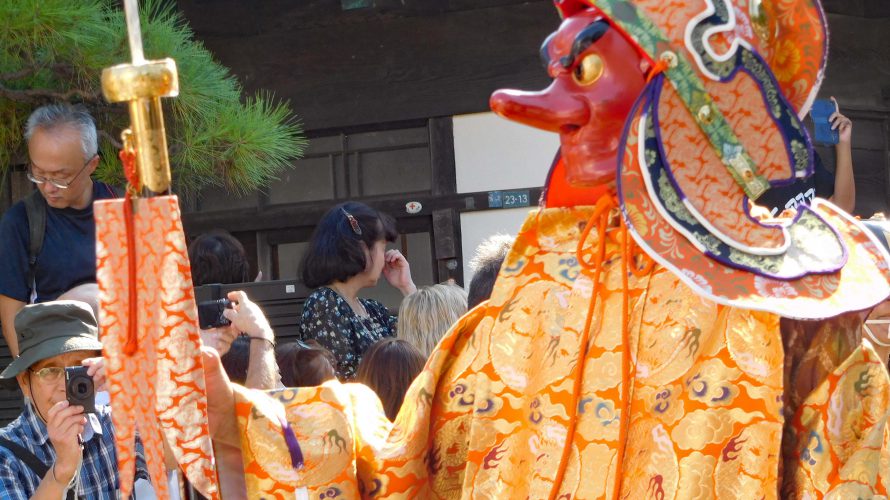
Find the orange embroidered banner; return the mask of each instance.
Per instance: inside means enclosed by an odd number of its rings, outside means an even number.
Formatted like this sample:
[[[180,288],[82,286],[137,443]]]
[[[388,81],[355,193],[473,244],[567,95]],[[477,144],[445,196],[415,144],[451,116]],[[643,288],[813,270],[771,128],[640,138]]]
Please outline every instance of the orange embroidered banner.
[[[163,445],[165,439],[191,484],[205,496],[218,499],[207,419],[207,411],[197,318],[185,238],[181,224],[179,206],[175,196],[135,199],[132,218],[133,246],[128,243],[125,200],[97,201],[94,206],[97,238],[97,275],[100,292],[100,334],[104,347],[118,451],[121,491],[125,499],[131,490],[134,475],[135,441],[137,431],[145,449],[147,464],[159,499],[168,497]],[[130,356],[124,353],[130,321],[137,321],[136,351]],[[136,286],[135,318],[130,315],[129,289]],[[130,282],[128,253],[135,256],[135,282]]]

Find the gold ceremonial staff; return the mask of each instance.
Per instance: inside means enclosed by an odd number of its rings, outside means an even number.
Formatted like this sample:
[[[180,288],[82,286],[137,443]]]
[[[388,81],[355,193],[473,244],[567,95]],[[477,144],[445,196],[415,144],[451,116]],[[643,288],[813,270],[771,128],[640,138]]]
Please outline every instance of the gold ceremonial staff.
[[[170,189],[171,175],[160,97],[174,97],[178,95],[178,79],[175,61],[169,58],[147,62],[144,57],[137,0],[124,0],[124,4],[132,62],[104,69],[101,78],[103,93],[107,100],[114,103],[128,101],[131,124],[129,129],[125,129],[121,134],[125,150],[135,151],[138,185],[131,186],[133,194],[138,194],[144,187],[154,193],[165,193]]]
[[[111,103],[128,102],[131,126],[121,132],[123,147],[121,158],[128,182],[127,199],[124,204],[124,216],[127,221],[128,272],[135,273],[137,245],[133,227],[138,198],[140,194],[155,195],[165,194],[170,190],[171,174],[162,108],[160,97],[177,97],[179,91],[176,63],[170,58],[147,62],[144,57],[137,0],[123,0],[132,62],[118,65],[104,69],[101,76],[104,97]],[[132,356],[137,348],[136,337],[136,323],[138,315],[132,311],[133,305],[138,303],[136,287],[132,274],[126,288],[130,310],[127,340],[122,349],[123,355]],[[177,483],[181,498],[182,493],[181,471],[177,470]],[[209,495],[213,498],[218,498],[213,490]],[[154,482],[163,478],[153,477]]]

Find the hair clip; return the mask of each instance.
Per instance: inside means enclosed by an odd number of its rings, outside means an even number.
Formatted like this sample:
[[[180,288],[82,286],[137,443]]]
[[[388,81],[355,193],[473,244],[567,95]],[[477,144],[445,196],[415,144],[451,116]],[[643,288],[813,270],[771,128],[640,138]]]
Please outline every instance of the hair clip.
[[[355,234],[360,236],[362,235],[362,231],[358,222],[356,218],[344,209],[342,207],[341,210],[346,217],[352,229]]]

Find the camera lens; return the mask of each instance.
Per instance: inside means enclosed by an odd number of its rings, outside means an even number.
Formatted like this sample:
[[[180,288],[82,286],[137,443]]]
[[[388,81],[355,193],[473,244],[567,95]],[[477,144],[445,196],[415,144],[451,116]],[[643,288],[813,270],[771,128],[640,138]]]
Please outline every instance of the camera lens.
[[[80,375],[72,378],[69,383],[68,392],[73,396],[81,399],[90,395],[93,391],[94,386],[91,378]]]
[[[74,390],[75,394],[79,397],[83,397],[87,395],[90,389],[88,384],[84,381],[78,381],[75,385]]]

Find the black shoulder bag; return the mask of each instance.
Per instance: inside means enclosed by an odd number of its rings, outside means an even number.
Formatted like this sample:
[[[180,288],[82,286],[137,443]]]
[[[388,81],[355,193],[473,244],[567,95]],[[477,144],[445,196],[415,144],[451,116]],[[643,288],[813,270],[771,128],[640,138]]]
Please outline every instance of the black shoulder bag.
[[[0,437],[0,446],[4,447],[13,452],[14,456],[20,460],[30,468],[39,478],[43,479],[46,475],[50,467],[45,464],[30,451],[14,442]],[[66,500],[75,500],[75,493],[73,489],[67,489]]]

